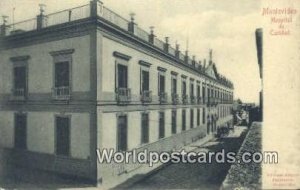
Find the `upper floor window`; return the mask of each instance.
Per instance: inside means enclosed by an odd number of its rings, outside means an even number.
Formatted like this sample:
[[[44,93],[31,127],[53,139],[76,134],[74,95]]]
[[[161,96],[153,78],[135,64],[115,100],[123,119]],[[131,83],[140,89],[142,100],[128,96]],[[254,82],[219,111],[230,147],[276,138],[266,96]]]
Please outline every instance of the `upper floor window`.
[[[182,79],[182,86],[181,84],[182,90],[182,103],[185,104],[188,102],[187,90],[186,79],[184,76]]]
[[[19,57],[15,57],[11,58],[11,60],[13,63],[13,79],[12,96],[13,100],[24,100],[27,98],[28,88],[28,83],[27,85],[28,77],[28,59],[31,57],[27,56],[21,56]]]
[[[158,75],[158,92],[159,98],[161,103],[163,103],[167,102],[167,93],[165,91],[165,73],[163,72],[159,72]]]
[[[172,75],[171,80],[171,90],[172,100],[173,104],[177,104],[179,100],[177,92],[177,73],[173,72],[173,73],[171,72]]]
[[[205,92],[206,94],[206,89],[204,85],[202,87],[202,96],[204,104],[206,101],[206,97]]]
[[[72,83],[71,85],[72,78],[71,80],[72,74],[72,54],[74,51],[74,49],[67,49],[69,50],[65,50],[52,52],[49,53],[53,56],[54,64],[54,77],[53,94],[53,98],[57,100],[66,100],[70,99],[71,93],[71,89]]]
[[[191,79],[190,84],[190,97],[191,103],[195,103],[194,89],[194,83]]]
[[[115,84],[116,100],[119,102],[129,102],[131,99],[131,89],[129,88],[128,79],[128,62],[131,57],[118,52],[114,52],[113,54],[115,57],[116,58],[115,63]]]
[[[194,96],[194,83],[192,81],[190,84],[190,96]]]
[[[140,89],[141,101],[144,102],[151,102],[152,100],[152,91],[150,91],[150,73],[149,69],[151,65],[150,63],[140,60],[139,63],[141,66],[141,71],[140,82],[141,84]]]
[[[197,101],[199,105],[201,102],[201,94],[200,87],[200,83],[197,83]]]
[[[171,86],[171,90],[172,94],[177,94],[177,78],[173,76],[172,75],[171,84],[172,82]]]
[[[128,87],[128,67],[126,65],[118,64],[117,65],[117,88],[120,89],[127,89]]]
[[[188,95],[187,94],[186,89],[187,89],[186,85],[186,81],[184,79],[182,82],[182,96]]]

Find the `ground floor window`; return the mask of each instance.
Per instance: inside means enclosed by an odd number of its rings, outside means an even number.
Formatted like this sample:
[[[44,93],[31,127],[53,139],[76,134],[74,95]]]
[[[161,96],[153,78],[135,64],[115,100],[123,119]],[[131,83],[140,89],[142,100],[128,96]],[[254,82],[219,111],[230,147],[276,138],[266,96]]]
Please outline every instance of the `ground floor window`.
[[[185,131],[186,129],[186,110],[182,110],[182,131]]]
[[[15,114],[15,135],[14,144],[15,148],[22,149],[26,149],[27,147],[27,115],[25,114]]]
[[[194,126],[194,111],[192,108],[190,111],[190,125],[192,129]]]
[[[177,125],[176,114],[177,116],[177,111],[176,110],[172,110],[172,119],[171,124],[172,122],[171,126],[172,124],[172,134],[176,134],[177,130],[176,129]]]
[[[118,115],[118,119],[117,134],[117,151],[126,151],[127,149],[127,130],[128,126],[127,125],[127,115],[120,115],[119,117]]]
[[[142,113],[141,131],[141,143],[144,144],[149,142],[149,114],[147,113]]]
[[[197,126],[200,126],[200,109],[197,109]]]
[[[69,156],[70,154],[70,117],[64,116],[57,116],[56,119],[55,124],[56,122],[56,154],[59,155]]]
[[[165,136],[165,116],[164,112],[159,112],[159,138],[164,138]]]

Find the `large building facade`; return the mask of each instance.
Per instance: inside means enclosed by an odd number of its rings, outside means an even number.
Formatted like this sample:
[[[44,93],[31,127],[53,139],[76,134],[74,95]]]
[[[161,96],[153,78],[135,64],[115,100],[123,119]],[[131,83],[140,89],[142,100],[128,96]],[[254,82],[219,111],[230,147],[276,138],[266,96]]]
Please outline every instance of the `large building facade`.
[[[148,33],[138,27],[133,18],[129,21],[108,9],[100,1],[91,1],[89,4],[57,13],[45,15],[44,10],[34,19],[9,25],[5,19],[1,26],[0,53],[0,147],[4,148],[9,162],[29,167],[87,178],[109,187],[113,186],[136,174],[148,172],[152,168],[139,164],[102,164],[97,161],[96,149],[113,149],[117,151],[143,150],[166,151],[177,149],[201,138],[213,136],[218,127],[232,125],[233,118],[231,113],[233,96],[233,84],[217,72],[211,50],[207,61],[198,61],[190,57],[187,52],[181,53],[178,45],[173,49],[166,38],[165,42],[156,38],[153,29]]]

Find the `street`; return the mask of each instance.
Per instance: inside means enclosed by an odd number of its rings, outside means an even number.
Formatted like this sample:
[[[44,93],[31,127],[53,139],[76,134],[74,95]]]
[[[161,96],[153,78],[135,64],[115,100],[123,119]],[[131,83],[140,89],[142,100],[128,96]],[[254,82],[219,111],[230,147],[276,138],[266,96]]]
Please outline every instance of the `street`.
[[[183,163],[175,164],[171,164],[164,168],[156,172],[142,180],[130,186],[126,187],[121,185],[116,189],[124,189],[122,188],[131,189],[219,189],[229,169],[231,164],[226,163],[222,164],[214,162],[210,164],[201,164],[197,163],[193,164]],[[192,150],[196,152],[203,151],[208,151],[212,152],[221,151],[223,148],[226,152],[230,151],[237,152],[241,145],[245,136],[242,132],[245,130],[245,127],[236,127],[234,133],[229,134],[229,136],[221,140],[214,140],[209,142],[194,150]]]

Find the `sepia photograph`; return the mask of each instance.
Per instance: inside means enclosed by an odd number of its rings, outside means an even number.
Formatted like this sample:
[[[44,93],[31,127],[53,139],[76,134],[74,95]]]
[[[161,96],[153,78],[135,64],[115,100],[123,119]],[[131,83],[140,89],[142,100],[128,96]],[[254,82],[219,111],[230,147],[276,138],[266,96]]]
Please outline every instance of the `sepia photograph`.
[[[297,0],[285,7],[267,7],[264,0],[228,0],[126,0],[0,0],[0,190],[5,189],[200,189],[204,190],[296,189],[300,175],[300,162],[294,161],[294,170],[264,173],[263,166],[269,166],[276,170],[282,154],[275,144],[264,149],[264,142],[277,142],[280,132],[274,125],[272,131],[265,129],[265,118],[273,118],[268,113],[273,110],[269,103],[273,95],[269,93],[269,81],[274,81],[265,65],[265,52],[273,49],[268,44],[270,37],[279,38],[295,37],[300,31],[293,28],[296,22],[300,23]],[[295,108],[290,114],[299,113],[299,91],[294,101]],[[272,184],[264,187],[264,176],[268,176]],[[264,133],[271,135],[276,141],[264,137]],[[267,64],[271,63],[270,58],[279,59],[275,56],[268,56]],[[295,138],[291,136],[282,136],[287,141]],[[299,45],[297,57],[291,56],[299,63]],[[297,76],[297,68],[290,76]],[[297,86],[300,78],[293,80]],[[291,149],[291,155],[298,154]]]

